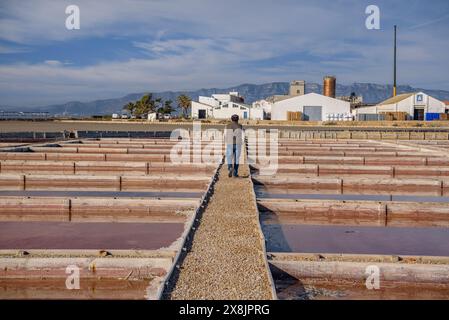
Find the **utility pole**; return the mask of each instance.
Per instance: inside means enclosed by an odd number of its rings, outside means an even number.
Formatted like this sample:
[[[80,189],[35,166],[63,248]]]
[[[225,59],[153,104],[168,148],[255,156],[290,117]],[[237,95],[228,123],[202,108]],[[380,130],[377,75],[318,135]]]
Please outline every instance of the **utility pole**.
[[[397,31],[397,27],[398,26],[394,25],[394,71],[393,96],[394,98],[397,94],[397,87],[396,78],[397,60],[397,37],[396,35]]]

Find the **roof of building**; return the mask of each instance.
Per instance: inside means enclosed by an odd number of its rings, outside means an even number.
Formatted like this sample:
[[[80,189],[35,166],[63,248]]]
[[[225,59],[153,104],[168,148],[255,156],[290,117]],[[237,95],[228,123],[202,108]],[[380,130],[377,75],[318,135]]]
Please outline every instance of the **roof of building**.
[[[265,100],[269,102],[273,103],[287,99],[291,98],[293,96],[287,95],[274,95],[272,96],[266,97]]]
[[[351,103],[341,100],[331,97],[318,93],[311,92],[303,95],[287,96],[287,98],[279,101],[277,101],[274,103],[282,102],[286,100],[295,99],[305,99],[308,97],[316,97],[333,100],[343,103],[350,105],[349,104]]]
[[[192,103],[200,104],[210,108],[213,108],[214,106],[207,104],[197,101],[192,101]]]
[[[442,102],[446,105],[449,105],[449,100],[445,100]]]
[[[394,97],[392,97],[378,104],[381,105],[395,104],[408,98],[414,95],[416,93],[403,93],[405,94],[400,94]]]

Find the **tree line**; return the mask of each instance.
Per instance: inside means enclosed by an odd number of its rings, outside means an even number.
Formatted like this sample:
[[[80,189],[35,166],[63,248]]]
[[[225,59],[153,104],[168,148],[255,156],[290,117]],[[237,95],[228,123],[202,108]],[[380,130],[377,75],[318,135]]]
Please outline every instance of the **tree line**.
[[[175,110],[173,106],[173,100],[165,100],[165,101],[161,98],[154,98],[153,93],[149,93],[144,95],[141,99],[134,102],[130,102],[125,105],[122,109],[128,112],[132,115],[138,117],[145,116],[150,113],[154,113],[171,114]],[[188,107],[189,108],[191,104],[191,100],[189,96],[183,94],[176,97],[176,102],[179,108],[181,108],[183,117],[187,118]]]

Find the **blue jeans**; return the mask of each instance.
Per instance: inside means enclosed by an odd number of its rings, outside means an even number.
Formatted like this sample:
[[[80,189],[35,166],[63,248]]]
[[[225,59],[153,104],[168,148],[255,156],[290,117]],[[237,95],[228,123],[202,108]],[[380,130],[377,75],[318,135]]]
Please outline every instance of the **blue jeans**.
[[[238,175],[239,159],[240,159],[241,149],[242,146],[239,144],[227,144],[226,153],[226,161],[228,165],[228,171],[232,171],[233,169],[233,175],[236,176]]]

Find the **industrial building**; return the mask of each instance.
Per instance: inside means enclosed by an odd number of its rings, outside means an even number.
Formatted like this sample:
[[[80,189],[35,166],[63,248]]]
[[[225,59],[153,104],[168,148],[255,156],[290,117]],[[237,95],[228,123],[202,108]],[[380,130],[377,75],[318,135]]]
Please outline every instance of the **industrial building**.
[[[313,93],[306,94],[305,88],[306,84],[304,80],[295,80],[290,83],[288,94],[282,95],[274,95],[254,102],[250,105],[244,103],[244,98],[237,92],[231,92],[227,94],[214,94],[210,97],[199,96],[199,102],[192,102],[192,119],[229,119],[233,114],[237,114],[241,119],[256,120],[299,121],[347,121],[356,120],[360,121],[375,120],[446,120],[449,112],[449,105],[422,92],[406,93],[394,96],[374,106],[363,106],[363,97],[355,94],[348,96],[336,97],[336,76],[324,76],[323,81],[323,94]]]
[[[191,117],[194,119],[230,119],[231,116],[235,114],[239,115],[240,119],[263,120],[264,118],[264,112],[263,108],[257,108],[244,103],[244,98],[237,92],[231,92],[228,94],[214,94],[210,97],[200,96],[198,102],[192,100],[191,109]]]
[[[304,80],[294,80],[290,82],[289,91],[290,92],[286,95],[276,95],[270,96],[262,100],[266,101],[271,104],[280,101],[291,98],[291,97],[300,96],[305,94],[305,86],[306,84]],[[256,103],[258,102],[260,101],[256,101]]]
[[[437,120],[440,118],[440,114],[446,113],[446,107],[445,103],[422,92],[417,92],[413,93],[404,93],[388,99],[375,106],[367,107],[362,107],[354,110],[355,116],[359,119],[363,118],[364,115],[395,113],[404,113],[406,116],[405,120]]]
[[[264,111],[264,119],[271,120],[271,113],[273,105],[276,102],[292,98],[292,97],[301,96],[305,94],[305,80],[293,80],[290,84],[289,90],[289,94],[285,95],[276,95],[270,96],[260,100],[253,102],[252,106],[257,109],[261,107]]]
[[[310,121],[345,120],[353,120],[350,111],[350,104],[351,103],[315,93],[310,93],[303,95],[290,98],[280,101],[274,103],[272,108],[271,117],[272,120],[293,120],[290,117],[296,113],[297,120]]]
[[[336,78],[333,76],[326,76],[323,80],[323,91],[324,95],[313,93],[305,94],[305,80],[297,80],[290,82],[289,95],[278,95],[267,98],[263,100],[256,101],[253,106],[261,107],[265,109],[266,114],[269,114],[271,120],[315,121],[342,120],[352,120],[352,116],[350,112],[350,102],[341,100],[335,98],[336,88]]]

